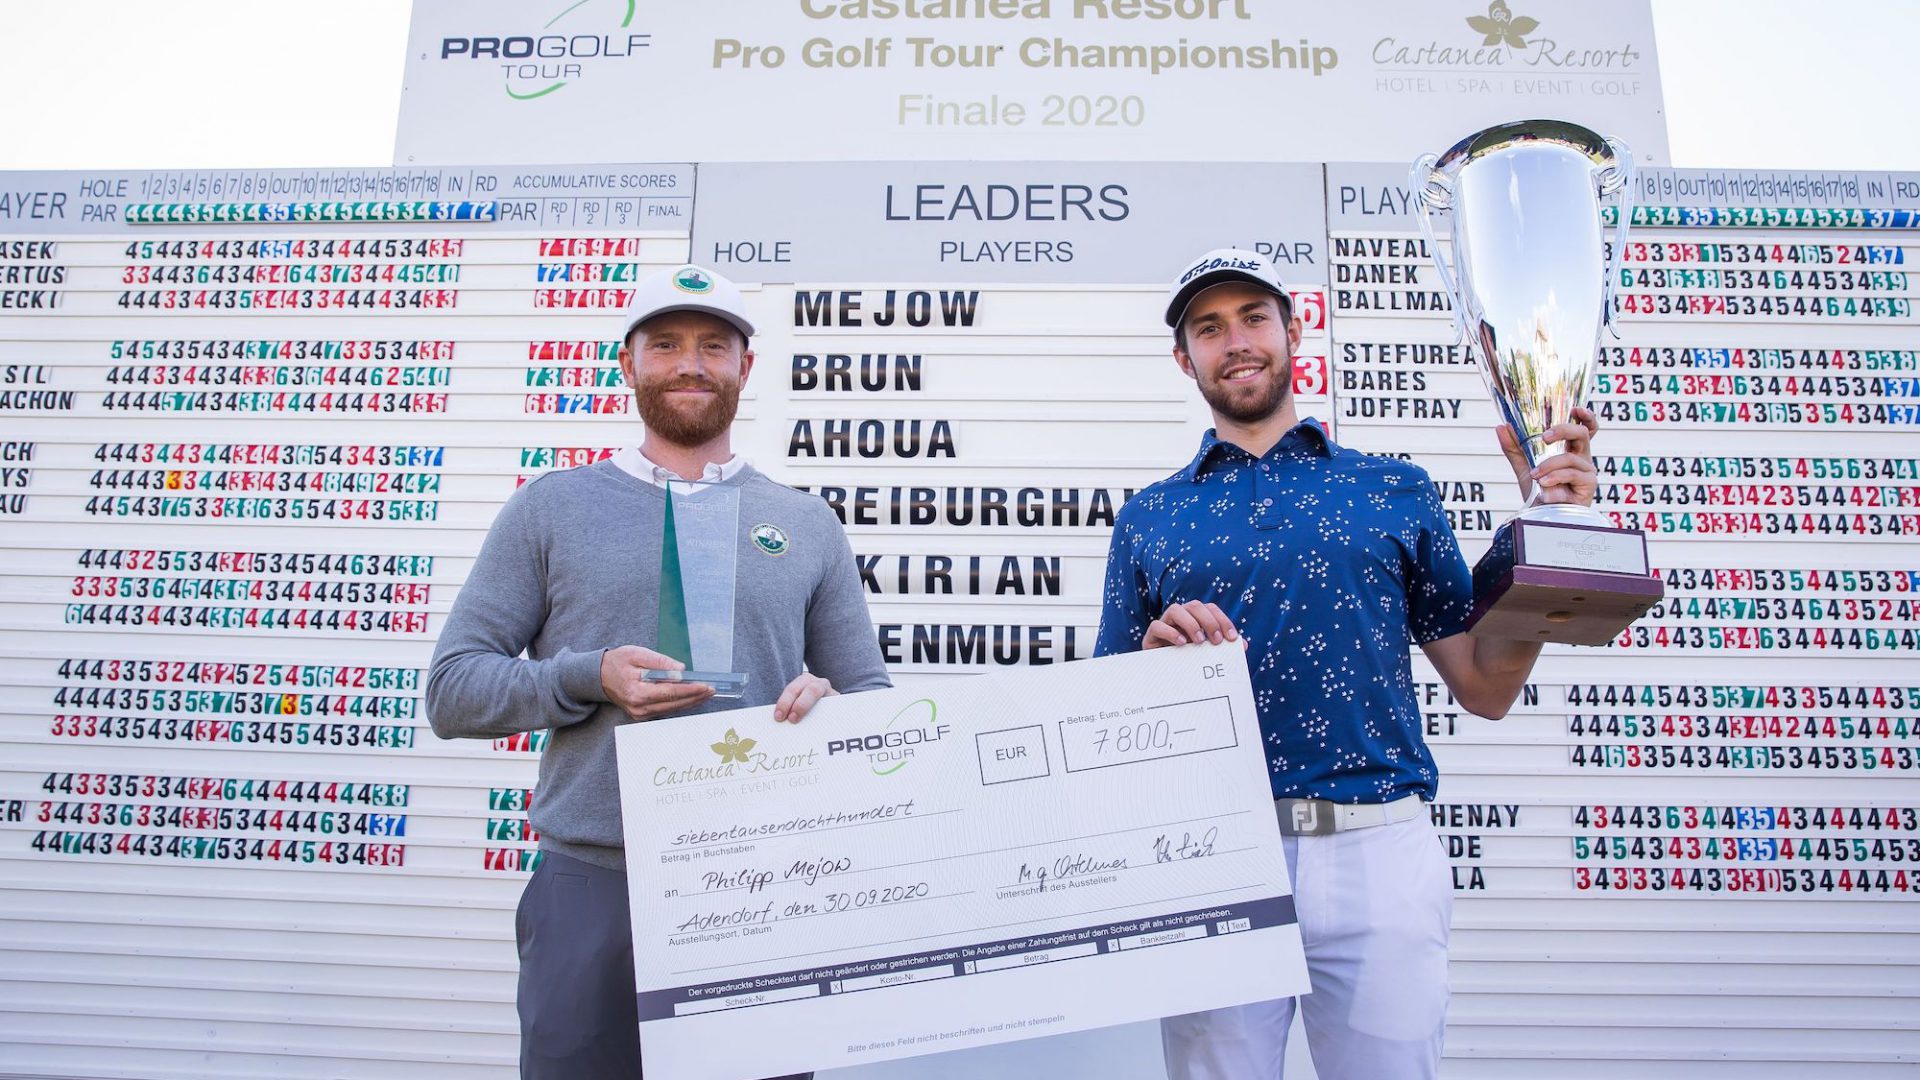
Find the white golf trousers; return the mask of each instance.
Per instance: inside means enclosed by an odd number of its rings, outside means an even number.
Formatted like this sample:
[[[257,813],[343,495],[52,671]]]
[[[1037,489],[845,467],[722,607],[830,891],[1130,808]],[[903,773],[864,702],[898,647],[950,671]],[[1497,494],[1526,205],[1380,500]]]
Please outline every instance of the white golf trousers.
[[[1278,1080],[1282,1077],[1289,1031],[1298,999],[1318,1080],[1430,1080],[1438,1075],[1447,1002],[1447,948],[1453,895],[1449,865],[1425,812],[1406,821],[1319,836],[1283,837],[1312,991],[1305,996],[1167,1018],[1161,1024],[1169,1080]]]

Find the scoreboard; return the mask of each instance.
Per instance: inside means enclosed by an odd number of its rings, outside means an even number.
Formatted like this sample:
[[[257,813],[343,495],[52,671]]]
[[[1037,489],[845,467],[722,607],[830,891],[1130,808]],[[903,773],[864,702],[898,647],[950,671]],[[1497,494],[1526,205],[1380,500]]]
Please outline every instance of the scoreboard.
[[[0,891],[8,972],[0,987],[7,1069],[53,1075],[506,1076],[516,1059],[510,916],[538,843],[525,818],[543,736],[442,743],[427,729],[421,695],[432,642],[496,509],[526,477],[603,458],[637,430],[610,341],[636,279],[685,258],[695,170],[668,165],[131,175],[7,174],[0,228],[0,495],[0,695]]]
[[[1514,713],[1498,724],[1463,713],[1429,680],[1427,727],[1444,778],[1436,813],[1458,889],[1449,1052],[1460,1075],[1502,1075],[1512,1058],[1615,1059],[1580,1076],[1624,1068],[1650,1075],[1709,1075],[1686,1058],[1734,1059],[1739,1076],[1851,1075],[1916,1051],[1910,1033],[1833,1036],[1894,985],[1910,1005],[1915,979],[1920,741],[1915,593],[1920,584],[1920,352],[1914,351],[1914,181],[1904,177],[1653,170],[1641,176],[1615,297],[1618,337],[1604,335],[1591,402],[1601,420],[1599,505],[1620,524],[1644,529],[1667,598],[1605,649],[1548,648]],[[1328,166],[1333,391],[1338,437],[1357,448],[1413,458],[1430,470],[1461,539],[1473,549],[1509,514],[1514,498],[1503,461],[1484,452],[1494,412],[1472,359],[1460,348],[1396,166]]]
[[[510,914],[539,846],[526,818],[544,734],[448,743],[428,731],[421,696],[431,646],[498,506],[531,476],[599,461],[641,435],[612,341],[636,280],[689,257],[742,281],[759,334],[735,446],[767,474],[825,499],[848,528],[882,654],[901,683],[1089,656],[1112,517],[1131,495],[1189,460],[1208,419],[1159,319],[1167,279],[1197,251],[1238,245],[1275,259],[1304,324],[1294,393],[1346,445],[1425,466],[1471,558],[1519,504],[1479,374],[1455,335],[1397,165],[875,163],[659,164],[160,174],[0,173],[0,957],[0,1034],[8,1069],[41,1075],[510,1077],[517,1057]],[[1744,1076],[1867,1075],[1919,1059],[1920,906],[1920,177],[1652,169],[1642,174],[1595,387],[1602,510],[1646,532],[1667,599],[1606,648],[1549,647],[1508,719],[1466,714],[1417,652],[1415,679],[1443,780],[1433,813],[1457,888],[1449,1076],[1702,1075],[1708,1057]]]

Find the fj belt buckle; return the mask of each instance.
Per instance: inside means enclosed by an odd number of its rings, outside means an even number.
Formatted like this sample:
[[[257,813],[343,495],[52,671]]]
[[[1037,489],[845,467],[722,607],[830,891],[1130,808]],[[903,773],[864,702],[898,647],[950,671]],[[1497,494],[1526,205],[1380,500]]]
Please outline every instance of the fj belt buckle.
[[[1291,835],[1329,835],[1335,832],[1338,826],[1337,805],[1324,800],[1310,799],[1281,799],[1279,801],[1281,832]]]

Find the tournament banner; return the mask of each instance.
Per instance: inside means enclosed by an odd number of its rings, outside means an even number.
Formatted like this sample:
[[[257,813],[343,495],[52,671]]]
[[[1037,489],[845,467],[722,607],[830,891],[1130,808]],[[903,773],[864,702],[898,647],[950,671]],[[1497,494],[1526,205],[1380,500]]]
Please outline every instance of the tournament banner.
[[[420,0],[414,5],[394,163],[627,160],[655,146],[701,162],[935,160],[1309,161],[1407,159],[1434,140],[1522,116],[1569,119],[1626,140],[1644,165],[1669,161],[1650,2],[1595,6],[1560,0],[1326,4],[1292,0],[734,0],[720,5],[638,0]]]

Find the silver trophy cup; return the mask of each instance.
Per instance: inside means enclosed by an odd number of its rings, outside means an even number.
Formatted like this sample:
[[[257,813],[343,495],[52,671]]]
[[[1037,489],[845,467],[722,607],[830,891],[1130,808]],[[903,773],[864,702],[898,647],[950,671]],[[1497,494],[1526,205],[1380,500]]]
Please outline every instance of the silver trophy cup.
[[[1624,145],[1566,121],[1530,120],[1490,127],[1458,142],[1444,154],[1416,159],[1410,177],[1417,220],[1453,309],[1457,329],[1477,358],[1497,410],[1533,465],[1552,453],[1542,434],[1588,400],[1601,328],[1610,324],[1614,283],[1618,280],[1632,193],[1633,159]],[[1527,507],[1501,530],[1475,570],[1476,609],[1470,633],[1603,645],[1658,601],[1664,590],[1649,574],[1644,533],[1620,529],[1591,507],[1537,503],[1537,489]],[[1437,245],[1430,212],[1451,210],[1451,268]],[[1620,202],[1610,258],[1602,229],[1600,201],[1617,193]]]

